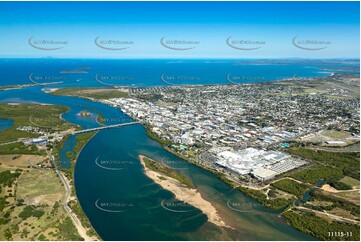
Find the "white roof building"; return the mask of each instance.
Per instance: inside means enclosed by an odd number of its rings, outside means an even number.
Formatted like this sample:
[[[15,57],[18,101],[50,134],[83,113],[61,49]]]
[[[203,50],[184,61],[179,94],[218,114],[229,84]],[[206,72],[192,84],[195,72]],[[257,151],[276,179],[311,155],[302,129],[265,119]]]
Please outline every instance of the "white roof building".
[[[254,177],[262,181],[266,180],[271,179],[277,175],[278,174],[274,171],[261,167],[260,167],[251,172]]]

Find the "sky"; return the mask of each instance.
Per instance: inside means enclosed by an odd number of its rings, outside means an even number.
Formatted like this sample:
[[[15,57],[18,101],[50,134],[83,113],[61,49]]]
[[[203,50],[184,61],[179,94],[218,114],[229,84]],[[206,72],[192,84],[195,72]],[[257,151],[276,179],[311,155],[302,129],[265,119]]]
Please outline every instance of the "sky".
[[[334,58],[359,58],[360,46],[360,2],[0,2],[0,57],[19,57],[32,58],[36,57],[73,58],[114,58],[118,59],[139,58]]]

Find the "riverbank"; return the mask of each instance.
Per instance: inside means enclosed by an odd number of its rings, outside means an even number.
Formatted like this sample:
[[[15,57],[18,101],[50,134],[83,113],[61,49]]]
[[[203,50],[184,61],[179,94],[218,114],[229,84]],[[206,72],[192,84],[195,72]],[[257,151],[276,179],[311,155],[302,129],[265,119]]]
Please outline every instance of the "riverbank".
[[[146,176],[147,176],[163,188],[173,193],[178,200],[185,202],[201,210],[208,217],[208,221],[220,227],[231,228],[220,216],[218,212],[214,206],[209,202],[203,198],[199,192],[194,188],[190,188],[185,186],[179,181],[162,173],[154,171],[150,169],[146,166],[145,159],[150,159],[146,157],[141,155],[140,154],[139,159],[144,168],[144,172]],[[166,176],[166,178],[163,177]]]
[[[273,184],[275,181],[258,189],[252,187],[244,186],[241,182],[229,180],[225,175],[207,167],[199,162],[196,157],[184,156],[181,151],[168,147],[171,145],[165,141],[161,142],[163,149],[164,149],[178,157],[202,168],[210,172],[232,187],[237,189],[246,195],[256,200],[268,208],[277,212],[293,227],[298,230],[311,235],[317,238],[322,239],[329,238],[320,227],[325,226],[329,224],[333,228],[341,229],[345,226],[349,226],[353,233],[352,239],[359,238],[359,233],[356,232],[359,227],[356,214],[353,210],[357,210],[357,204],[351,202],[347,203],[339,198],[332,200],[331,205],[326,208],[327,212],[320,212],[318,207],[311,210],[306,210],[306,207],[311,206],[312,202],[322,203],[330,197],[330,193],[325,194],[325,197],[321,198],[312,196],[311,201],[301,206],[295,205],[297,199],[303,199],[303,195],[308,191],[302,189],[304,183],[305,187],[317,181],[303,181],[300,177],[296,177],[302,180],[298,182],[286,181],[282,181],[282,184]],[[335,185],[328,177],[328,166],[318,170],[316,168],[306,169],[320,179],[324,178],[326,181]],[[345,176],[355,177],[352,171],[349,171],[344,174],[339,174],[336,180],[336,185],[341,184],[338,180]],[[148,137],[156,140],[159,142],[161,138],[152,133],[149,127],[146,127]],[[311,219],[322,225],[318,226],[307,226],[306,221]],[[296,175],[303,170],[295,170],[291,173],[286,176],[291,176]],[[311,212],[312,216],[308,217],[307,212]],[[302,226],[296,220],[301,220]],[[322,155],[320,153],[318,159],[321,159]],[[301,182],[302,187],[296,185]],[[332,162],[336,162],[334,156]],[[304,157],[309,161],[309,157]],[[310,186],[317,189],[314,185]],[[356,161],[355,164],[360,163]],[[352,169],[355,171],[358,169]],[[354,192],[360,192],[358,190]]]
[[[81,221],[79,213],[69,208],[71,203],[79,206],[77,198],[70,195],[73,190],[72,175],[70,180],[65,177],[65,173],[59,170],[51,151],[53,150],[57,153],[72,130],[76,130],[77,126],[67,122],[61,118],[62,114],[69,111],[69,107],[54,105],[30,104],[23,104],[13,105],[1,104],[1,115],[11,118],[16,124],[12,128],[0,131],[3,138],[14,137],[20,138],[17,143],[9,144],[3,144],[0,157],[0,199],[0,240],[53,240],[64,241],[99,240],[97,234],[90,231]],[[25,144],[20,141],[21,137],[25,139],[34,136],[41,136],[46,137],[47,144]],[[15,127],[29,127],[24,131],[19,132]]]
[[[75,164],[77,160],[80,153],[85,146],[97,133],[97,130],[89,133],[79,134],[76,138],[76,143],[71,152],[73,155],[70,159],[71,168],[61,168],[61,174],[65,173],[63,181],[67,184],[65,186],[69,188],[69,194],[67,200],[67,205],[69,208],[69,212],[73,220],[74,225],[76,226],[79,233],[85,240],[90,241],[101,241],[100,237],[95,230],[92,225],[82,208],[76,195],[76,189],[74,183]]]

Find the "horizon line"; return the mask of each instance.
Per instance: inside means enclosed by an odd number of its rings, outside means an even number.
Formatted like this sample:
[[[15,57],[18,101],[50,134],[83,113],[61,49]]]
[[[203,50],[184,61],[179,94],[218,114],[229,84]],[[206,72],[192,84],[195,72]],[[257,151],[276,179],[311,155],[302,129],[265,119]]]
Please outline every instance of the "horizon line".
[[[213,60],[211,59],[218,60],[256,60],[267,59],[282,60],[293,59],[314,60],[346,60],[344,59],[351,60],[360,60],[360,57],[239,57],[241,58],[235,57],[180,57],[140,57],[118,58],[96,57],[6,57],[0,56],[0,59],[88,59],[111,60],[168,60],[197,60],[204,59]]]

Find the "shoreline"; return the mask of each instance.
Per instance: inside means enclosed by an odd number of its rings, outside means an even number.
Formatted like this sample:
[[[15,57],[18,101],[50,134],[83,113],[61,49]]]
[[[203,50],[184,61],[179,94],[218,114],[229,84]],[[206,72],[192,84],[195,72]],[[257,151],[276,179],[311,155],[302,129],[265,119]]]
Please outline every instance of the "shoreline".
[[[161,186],[162,188],[171,192],[175,195],[175,198],[179,200],[187,203],[201,210],[205,215],[206,213],[209,222],[214,224],[219,227],[230,228],[235,229],[229,225],[220,217],[218,212],[214,206],[209,202],[203,198],[199,192],[195,189],[185,187],[182,183],[175,179],[168,176],[164,179],[165,175],[152,170],[146,167],[144,160],[145,156],[139,155],[138,157],[143,167],[144,174],[151,179],[157,184]]]
[[[84,215],[85,215],[85,219],[89,221],[90,226],[89,230],[86,229],[82,223],[82,220],[78,218],[82,216],[79,214],[75,213],[73,209],[71,207],[70,210],[72,213],[78,220],[80,224],[80,225],[75,225],[78,229],[78,226],[79,226],[85,230],[85,235],[88,238],[82,237],[87,241],[102,241],[102,239],[92,225],[90,220],[84,211],[81,205],[76,192],[75,181],[75,173],[77,161],[80,154],[83,149],[88,143],[99,131],[96,131],[84,144],[80,149],[77,154],[77,155],[73,161],[74,163],[74,167],[69,168],[73,170],[72,175],[73,175],[72,179],[73,181],[71,184],[69,181],[70,189],[71,187],[71,192],[70,196],[68,199],[69,201],[71,197],[76,198],[74,199],[73,199],[79,207]],[[87,231],[91,231],[95,232],[95,234],[90,236],[86,233]]]
[[[64,184],[65,188],[68,187],[70,190],[65,192],[68,193],[66,200],[66,205],[68,209],[64,209],[69,212],[69,215],[80,236],[86,241],[102,241],[102,239],[94,228],[86,214],[80,204],[78,197],[76,193],[75,180],[75,171],[76,165],[79,155],[85,146],[98,132],[97,130],[81,147],[77,152],[76,157],[69,158],[70,162],[70,168],[65,168],[61,167],[60,163],[54,160],[59,168],[58,170],[60,179]],[[66,142],[72,135],[69,135],[63,142],[58,152],[64,148],[63,146]],[[80,141],[76,140],[76,144]],[[90,232],[91,234],[86,233]],[[89,225],[86,224],[89,223]]]
[[[211,170],[206,169],[195,162],[194,163],[194,158],[186,158],[179,154],[175,151],[165,145],[162,145],[165,150],[177,156],[186,161],[198,166],[199,167],[212,173],[214,174],[212,175],[216,175],[216,177],[223,181],[215,172],[209,171]],[[86,142],[83,147],[82,147],[77,155],[78,156],[82,150],[82,149],[86,144],[88,142]],[[241,191],[244,194],[249,197],[253,197],[245,193]],[[146,129],[147,131],[147,127],[145,125],[141,125]],[[132,119],[136,121],[138,119],[131,117]],[[120,109],[125,115],[129,116],[129,115],[125,113]],[[151,139],[155,139],[153,138],[147,134],[147,136],[151,138]],[[97,100],[90,100],[96,102],[96,101],[100,102]],[[79,157],[76,157],[75,161],[77,161],[77,158]],[[214,84],[217,85],[223,85],[221,84]],[[75,166],[74,168],[74,173],[75,171]],[[281,81],[285,81],[283,80],[278,80]],[[165,189],[168,189],[166,188],[162,187]],[[92,137],[88,140],[89,141]],[[226,184],[227,182],[224,181]],[[167,179],[169,179],[168,177]],[[230,185],[229,183],[228,185]],[[256,200],[258,200],[257,198]],[[75,190],[75,187],[74,188]]]

